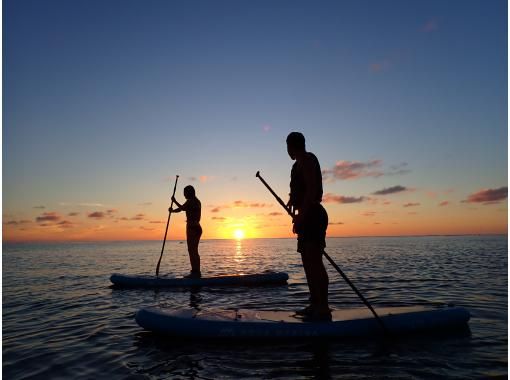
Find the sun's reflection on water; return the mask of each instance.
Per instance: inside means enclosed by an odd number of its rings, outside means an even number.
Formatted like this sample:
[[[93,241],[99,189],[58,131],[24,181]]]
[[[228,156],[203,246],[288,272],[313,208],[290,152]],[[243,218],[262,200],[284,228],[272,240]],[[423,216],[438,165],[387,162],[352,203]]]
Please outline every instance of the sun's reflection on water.
[[[243,250],[243,243],[242,239],[237,239],[235,242],[235,248],[234,261],[236,265],[236,270],[237,274],[243,274],[245,270],[244,265],[245,267],[244,262],[246,261],[246,257]]]

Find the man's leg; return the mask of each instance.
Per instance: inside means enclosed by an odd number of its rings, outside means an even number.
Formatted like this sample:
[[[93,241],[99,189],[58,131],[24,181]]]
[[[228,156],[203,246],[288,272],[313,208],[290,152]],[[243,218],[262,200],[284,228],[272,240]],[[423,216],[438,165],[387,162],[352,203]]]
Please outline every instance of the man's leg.
[[[303,247],[302,250],[301,255],[303,267],[309,290],[310,296],[310,303],[312,308],[316,307],[319,302],[319,300],[317,296],[317,292],[315,288],[315,284],[313,273],[313,261],[310,257],[311,252],[307,249]]]
[[[323,250],[320,245],[314,242],[307,242],[304,247],[304,251],[302,255],[305,272],[309,286],[313,308],[318,312],[323,313],[329,312],[328,297],[328,290],[329,280],[328,275],[322,260],[322,254]]]

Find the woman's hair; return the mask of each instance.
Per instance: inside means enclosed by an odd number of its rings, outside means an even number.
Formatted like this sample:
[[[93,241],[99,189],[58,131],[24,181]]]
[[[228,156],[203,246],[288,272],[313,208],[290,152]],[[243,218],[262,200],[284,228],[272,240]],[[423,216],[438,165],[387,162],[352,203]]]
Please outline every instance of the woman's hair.
[[[189,185],[184,188],[184,194],[186,198],[190,198],[195,197],[195,190],[193,186]]]

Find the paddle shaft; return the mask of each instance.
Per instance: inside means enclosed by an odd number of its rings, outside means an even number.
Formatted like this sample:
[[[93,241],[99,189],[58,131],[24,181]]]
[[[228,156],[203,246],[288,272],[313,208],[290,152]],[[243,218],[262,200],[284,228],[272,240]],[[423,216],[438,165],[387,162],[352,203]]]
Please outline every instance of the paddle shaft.
[[[381,319],[377,314],[370,304],[343,272],[338,266],[324,250],[323,253],[324,255],[329,262],[337,271],[363,302],[367,306],[374,316],[379,323],[385,333],[388,334],[386,327]],[[295,216],[283,201],[272,189],[262,177],[259,171],[255,174],[276,199],[281,206],[286,210],[291,217]]]
[[[159,271],[162,258],[166,241],[167,234],[171,215],[174,202],[173,201],[174,195],[175,197],[176,188],[179,176],[180,175],[176,175],[176,180],[175,180],[171,203],[167,221],[165,233],[161,252],[160,257],[157,264],[156,271],[156,277],[160,276],[159,275]]]

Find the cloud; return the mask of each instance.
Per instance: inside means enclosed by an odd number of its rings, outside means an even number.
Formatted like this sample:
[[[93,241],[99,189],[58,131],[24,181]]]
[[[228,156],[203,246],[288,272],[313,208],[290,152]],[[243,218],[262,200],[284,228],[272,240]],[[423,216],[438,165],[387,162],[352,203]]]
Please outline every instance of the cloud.
[[[68,216],[77,216],[80,214],[77,212],[72,212],[68,213]]]
[[[214,179],[214,177],[213,176],[201,175],[203,176],[199,176],[198,178],[194,176],[188,177],[188,180],[192,182],[196,182],[197,180],[202,183],[205,183],[210,181]]]
[[[384,174],[379,170],[374,169],[379,168],[382,162],[381,160],[374,160],[366,162],[350,161],[341,160],[337,162],[333,168],[323,170],[322,173],[327,177],[332,176],[334,179],[343,180],[355,179],[363,177],[378,177]]]
[[[262,130],[266,133],[270,131],[272,129],[271,125],[267,124],[266,124],[262,126]]]
[[[233,207],[253,208],[261,208],[270,207],[272,206],[264,203],[255,203],[257,202],[252,203],[240,200],[237,200],[233,202]]]
[[[142,226],[138,227],[142,230],[147,231],[152,231],[155,229],[153,228],[149,228]]]
[[[267,215],[272,216],[280,216],[284,214],[280,212],[279,212],[272,212]]]
[[[163,224],[166,222],[162,221],[149,221],[149,223],[154,224]]]
[[[9,225],[19,225],[31,223],[31,221],[29,220],[12,220],[4,223],[4,224]]]
[[[371,217],[376,215],[376,212],[374,211],[366,211],[361,214],[363,216]]]
[[[210,205],[207,207],[212,207],[211,212],[212,213],[217,213],[221,211],[221,210],[233,208],[265,208],[272,207],[272,205],[270,204],[254,202],[243,201],[241,200],[236,200],[230,205],[220,205],[216,206],[214,205]]]
[[[144,203],[140,203],[139,205],[144,206],[148,206],[152,205],[152,202],[142,202]]]
[[[382,170],[382,160],[377,159],[365,162],[341,160],[337,162],[333,168],[323,170],[322,173],[326,180],[332,181],[337,180],[352,180],[367,177],[378,178],[382,176],[390,176],[407,174],[411,171],[407,168],[408,164],[404,162],[397,165],[393,165],[387,170]]]
[[[330,193],[326,193],[323,197],[323,202],[326,203],[334,203],[345,204],[356,203],[360,203],[369,199],[370,198],[362,196],[358,197],[345,196],[339,195],[335,195]]]
[[[407,203],[402,206],[404,207],[415,207],[420,205],[420,203]]]
[[[105,217],[105,213],[100,211],[94,211],[96,212],[89,213],[88,216],[89,218],[100,219],[101,219]]]
[[[40,216],[36,217],[36,222],[40,223],[43,222],[56,222],[60,220],[62,218],[61,217],[58,213],[54,212],[45,212]]]
[[[62,206],[67,207],[71,206],[86,207],[98,207],[103,208],[101,207],[106,207],[108,206],[101,203],[77,203],[63,202],[59,202],[59,205]]]
[[[61,221],[62,222],[57,223],[57,227],[58,226],[62,228],[71,228],[75,226],[75,224],[73,222],[65,220]]]
[[[45,206],[34,206],[33,209],[45,209]]]
[[[271,204],[259,203],[250,203],[248,207],[253,208],[261,208],[272,207],[272,205]]]
[[[462,201],[464,203],[483,203],[484,205],[495,204],[500,202],[508,197],[508,188],[507,186],[495,189],[484,189],[469,195],[467,199]]]
[[[346,223],[342,222],[330,222],[329,225],[343,225]]]
[[[224,217],[218,217],[214,216],[216,217],[212,217],[212,221],[213,220],[223,221],[227,219]]]
[[[449,205],[450,202],[448,201],[443,201],[439,203],[438,206],[445,206]]]
[[[429,20],[421,27],[421,31],[425,33],[429,33],[438,30],[439,27],[438,26],[437,19],[433,18]]]
[[[403,186],[397,185],[395,186],[376,191],[371,194],[376,195],[385,195],[392,194],[409,190],[409,189]]]
[[[105,207],[107,206],[101,203],[79,203],[78,206],[87,207]]]
[[[131,220],[144,220],[145,214],[140,213],[136,215],[133,217],[129,219]]]

